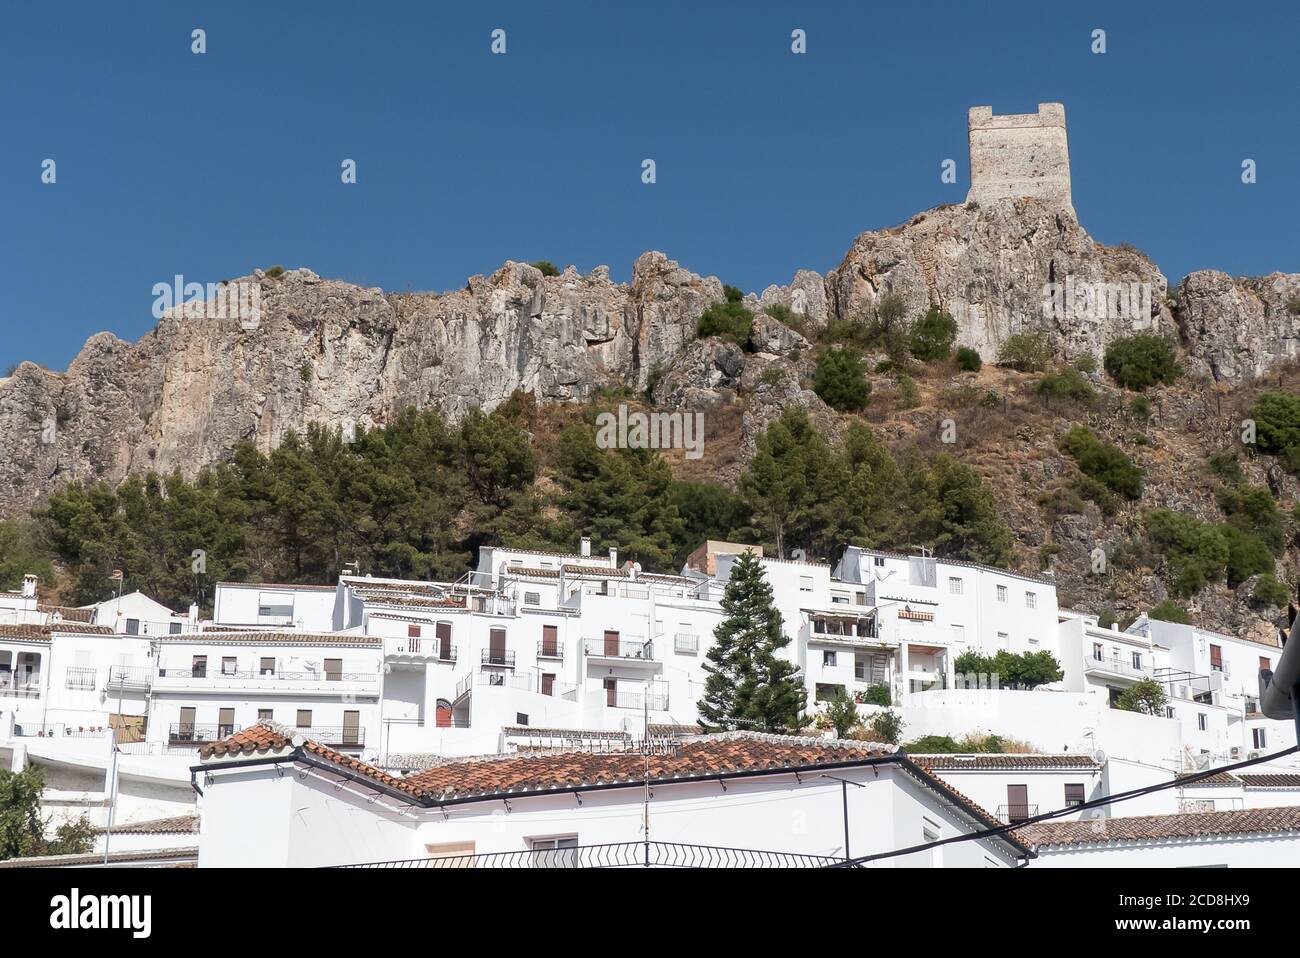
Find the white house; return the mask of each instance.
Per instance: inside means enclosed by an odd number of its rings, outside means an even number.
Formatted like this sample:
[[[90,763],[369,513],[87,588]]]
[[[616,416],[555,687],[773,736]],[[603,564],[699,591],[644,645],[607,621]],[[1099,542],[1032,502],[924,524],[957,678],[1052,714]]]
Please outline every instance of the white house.
[[[418,866],[744,865],[817,866],[909,848],[998,826],[987,812],[887,745],[742,733],[694,736],[624,748],[549,751],[448,761],[401,779],[273,726],[261,725],[203,749],[203,805],[199,867],[287,867],[399,863]],[[1012,837],[992,835],[871,862],[872,867],[1011,867],[1025,860],[1028,851]]]

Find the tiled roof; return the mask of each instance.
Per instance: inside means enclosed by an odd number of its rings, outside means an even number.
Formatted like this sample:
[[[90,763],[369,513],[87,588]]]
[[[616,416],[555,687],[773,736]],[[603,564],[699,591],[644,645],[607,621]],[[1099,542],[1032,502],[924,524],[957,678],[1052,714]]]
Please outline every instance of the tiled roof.
[[[300,584],[266,583],[262,582],[236,582],[224,581],[217,583],[218,587],[231,588],[252,588],[293,590],[336,591],[336,585]]]
[[[16,625],[10,624],[0,625],[0,637],[24,639],[49,640],[52,633],[65,634],[85,634],[108,635],[115,634],[111,627],[86,625],[73,622],[50,625],[40,625],[30,624]]]
[[[113,835],[132,834],[197,834],[199,830],[199,816],[195,814],[113,825]],[[106,829],[97,827],[96,834],[103,834]]]
[[[610,739],[624,741],[632,739],[630,733],[620,730],[561,728],[509,725],[501,727],[504,735],[511,736],[581,739]]]
[[[193,846],[179,848],[161,849],[140,849],[111,852],[108,856],[108,865],[150,867],[192,867],[197,860],[198,849]],[[93,866],[103,863],[105,855],[101,852],[17,858],[0,861],[0,868],[24,868]]]
[[[1242,774],[1237,776],[1246,787],[1257,788],[1300,788],[1300,774],[1289,773],[1269,773],[1265,774]]]
[[[701,730],[699,725],[674,724],[662,724],[652,723],[646,726],[648,736],[654,737],[676,737],[700,734]]]
[[[734,732],[680,739],[672,753],[643,756],[640,751],[614,752],[574,751],[527,757],[506,756],[448,763],[414,774],[405,780],[419,787],[429,798],[444,800],[486,795],[539,792],[643,781],[647,771],[652,782],[707,778],[731,774],[851,762],[892,755],[895,747],[879,744],[763,735],[758,733]]]
[[[38,604],[37,608],[38,612],[49,614],[59,614],[63,620],[85,623],[90,623],[95,610],[91,608],[70,607],[54,605]]]
[[[1061,822],[1042,822],[1016,830],[1017,837],[1031,847],[1075,845],[1199,838],[1225,837],[1254,834],[1300,833],[1300,807],[1265,808]]]
[[[1089,756],[1078,754],[950,754],[946,755],[920,754],[908,756],[911,761],[923,768],[933,771],[962,770],[996,770],[1073,769],[1095,771],[1101,767]]]
[[[232,643],[260,645],[356,645],[377,646],[382,645],[382,637],[343,632],[335,633],[322,633],[261,631],[232,629],[228,631],[207,631],[200,633],[180,633],[156,637],[156,641],[193,644],[216,643]]]
[[[1240,784],[1237,778],[1228,772],[1219,772],[1196,781],[1186,783],[1180,787],[1194,787],[1236,785]],[[1187,773],[1175,777],[1180,780],[1200,773]]]

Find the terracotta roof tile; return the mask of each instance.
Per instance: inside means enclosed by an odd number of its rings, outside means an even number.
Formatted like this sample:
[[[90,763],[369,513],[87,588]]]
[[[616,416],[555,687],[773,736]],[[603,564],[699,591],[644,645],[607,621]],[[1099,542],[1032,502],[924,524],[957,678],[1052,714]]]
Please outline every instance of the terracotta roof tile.
[[[10,624],[0,625],[0,637],[43,640],[49,641],[52,633],[65,634],[83,634],[111,635],[115,632],[111,627],[87,625],[73,622],[50,625],[40,625],[30,624],[16,625]]]
[[[1148,841],[1289,832],[1300,832],[1300,807],[1265,808],[1061,822],[1042,822],[1016,830],[1017,837],[1030,846],[1100,844],[1134,841]]]
[[[37,608],[38,612],[49,614],[59,614],[63,620],[90,624],[95,609],[89,608],[69,607],[56,605],[38,604]]]
[[[165,818],[119,824],[113,826],[113,835],[132,834],[198,834],[200,820],[198,814],[192,814]],[[100,834],[105,833],[105,828],[96,828],[95,833]]]
[[[1180,787],[1194,787],[1236,785],[1240,784],[1239,780],[1229,772],[1219,772],[1198,780],[1186,783]],[[1199,773],[1186,773],[1175,777],[1178,781]]]
[[[1261,774],[1241,774],[1237,776],[1246,787],[1257,788],[1300,788],[1300,774],[1290,773],[1265,773]]]
[[[920,754],[907,756],[917,765],[930,771],[961,770],[981,770],[1062,769],[1095,770],[1101,767],[1089,756],[1078,754],[950,754],[946,755]]]
[[[382,646],[383,637],[344,632],[332,633],[317,633],[286,631],[266,631],[238,629],[212,630],[197,633],[180,633],[156,636],[155,640],[164,642],[198,644],[209,642],[237,642],[245,644],[283,645],[355,645]]]

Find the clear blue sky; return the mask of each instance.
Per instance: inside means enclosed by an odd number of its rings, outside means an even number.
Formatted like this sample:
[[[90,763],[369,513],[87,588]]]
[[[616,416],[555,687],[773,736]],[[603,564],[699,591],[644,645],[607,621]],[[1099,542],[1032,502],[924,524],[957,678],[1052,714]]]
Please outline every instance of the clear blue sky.
[[[1152,255],[1172,282],[1198,267],[1245,274],[1300,270],[1300,73],[1296,67],[1296,4],[1223,5],[1110,3],[654,2],[131,2],[35,3],[10,0],[0,14],[0,369],[23,358],[64,369],[89,334],[106,329],[133,341],[153,326],[151,286],[180,272],[190,281],[216,281],[278,263],[391,290],[450,289],[510,258],[608,266],[623,280],[639,252],[657,247],[689,268],[752,290],[789,279],[795,269],[835,267],[856,233],[893,224],[967,192],[966,110],[988,103],[999,113],[1032,111],[1040,100],[1067,105],[1075,206],[1086,229],[1104,243],[1130,242]],[[959,163],[956,185],[940,183],[940,163],[949,156]],[[507,30],[507,55],[489,54],[490,31]],[[358,161],[358,185],[339,183],[344,158]],[[789,52],[794,27],[808,31],[807,55]],[[190,31],[206,28],[208,53],[190,53]],[[1241,185],[1240,163],[1255,158],[1259,183]],[[57,160],[57,185],[39,183],[44,158]],[[1106,29],[1108,53],[1090,53],[1090,32]],[[640,163],[656,159],[658,184],[640,183]]]

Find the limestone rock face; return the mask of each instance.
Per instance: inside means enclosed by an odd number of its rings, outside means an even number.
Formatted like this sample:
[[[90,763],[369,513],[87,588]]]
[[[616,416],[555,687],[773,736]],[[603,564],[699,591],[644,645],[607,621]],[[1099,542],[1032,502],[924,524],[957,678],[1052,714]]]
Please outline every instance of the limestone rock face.
[[[734,390],[739,384],[746,365],[744,354],[739,346],[718,337],[691,341],[656,384],[651,398],[658,405],[686,408],[689,412],[712,405],[722,398],[722,390]]]
[[[934,305],[949,312],[958,322],[958,345],[973,347],[990,360],[1006,337],[1023,330],[1040,330],[1048,334],[1058,354],[1070,360],[1088,352],[1100,358],[1110,340],[1138,332],[1174,333],[1173,317],[1165,304],[1168,283],[1149,258],[1130,248],[1109,248],[1097,243],[1084,231],[1071,211],[1040,200],[1024,198],[983,205],[947,206],[919,214],[903,226],[860,234],[839,267],[826,276],[832,311],[838,318],[866,317],[887,292],[902,296],[909,320]],[[1073,298],[1072,309],[1049,309],[1051,284],[1081,292],[1105,284],[1127,292],[1143,282],[1150,288],[1145,302],[1122,303],[1117,316],[1096,318],[1082,295]]]
[[[760,313],[755,316],[750,335],[750,344],[756,352],[780,355],[786,355],[810,348],[810,343],[801,335],[765,313]]]
[[[436,408],[455,418],[473,407],[492,408],[520,388],[546,402],[583,398],[593,387],[612,382],[643,389],[652,367],[667,368],[693,337],[697,317],[710,303],[724,299],[721,281],[692,274],[658,252],[638,257],[630,284],[613,283],[604,266],[583,277],[572,268],[551,278],[529,265],[509,262],[490,276],[474,276],[464,289],[444,294],[387,294],[297,269],[273,279],[261,273],[239,280],[261,285],[260,323],[249,329],[233,318],[206,318],[201,310],[172,310],[135,345],[102,333],[91,338],[65,373],[52,373],[26,363],[0,382],[0,515],[27,509],[57,484],[73,479],[119,481],[133,471],[177,469],[191,476],[203,465],[221,460],[244,438],[269,452],[291,430],[303,432],[309,424],[383,424],[405,407]]]
[[[815,336],[827,327],[830,317],[830,313],[824,277],[818,273],[806,269],[796,271],[794,278],[788,286],[773,285],[766,288],[753,306],[756,311],[775,305],[784,306],[792,312],[806,317],[808,334]]]
[[[1174,292],[1180,329],[1194,370],[1205,373],[1220,381],[1235,381],[1263,374],[1274,364],[1293,358],[1300,352],[1300,273],[1275,273],[1262,277],[1233,278],[1219,271],[1205,270],[1191,273],[1180,282]]]

